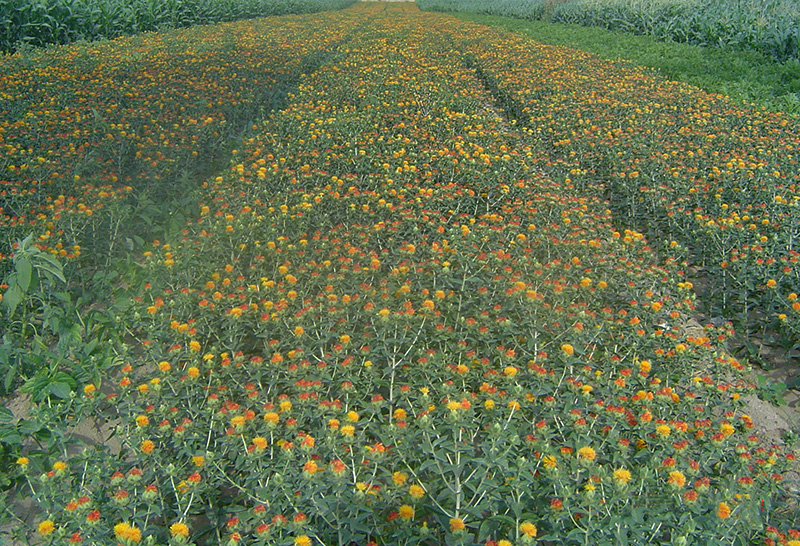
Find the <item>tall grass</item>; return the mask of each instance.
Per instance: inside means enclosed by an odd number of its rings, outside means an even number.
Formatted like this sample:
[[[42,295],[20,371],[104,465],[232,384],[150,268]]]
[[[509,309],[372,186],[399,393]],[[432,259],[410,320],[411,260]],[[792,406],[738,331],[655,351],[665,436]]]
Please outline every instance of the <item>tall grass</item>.
[[[599,27],[655,37],[661,40],[705,46],[726,46],[761,52],[782,61],[789,59],[800,59],[800,3],[794,0],[527,0],[416,0],[421,9],[435,11],[464,11],[534,20]]]
[[[185,27],[190,25],[232,21],[247,18],[294,13],[307,13],[347,7],[355,0],[0,0],[0,51],[12,52],[24,45],[39,46],[114,37],[169,28]]]

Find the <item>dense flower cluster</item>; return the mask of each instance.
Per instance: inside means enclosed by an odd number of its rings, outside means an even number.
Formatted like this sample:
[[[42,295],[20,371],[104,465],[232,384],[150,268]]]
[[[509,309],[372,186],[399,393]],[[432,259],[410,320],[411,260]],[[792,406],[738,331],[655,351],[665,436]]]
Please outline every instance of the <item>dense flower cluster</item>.
[[[531,544],[539,540],[572,543],[700,544],[771,537],[785,469],[793,456],[758,439],[740,398],[755,389],[744,378],[743,365],[723,351],[727,328],[690,328],[695,296],[684,278],[680,244],[656,252],[638,231],[617,229],[609,205],[576,160],[591,161],[589,145],[558,155],[565,143],[542,144],[559,126],[543,118],[537,126],[507,121],[498,114],[489,78],[509,77],[497,66],[504,54],[534,74],[540,64],[588,61],[576,51],[555,50],[534,62],[517,51],[512,37],[405,6],[360,6],[288,29],[283,18],[263,23],[261,41],[281,39],[314,48],[333,35],[342,37],[338,48],[291,93],[284,108],[273,113],[237,146],[228,169],[205,182],[196,216],[173,238],[153,242],[141,257],[141,271],[130,282],[134,302],[123,319],[140,344],[105,398],[89,388],[83,402],[88,410],[116,419],[122,456],[103,458],[88,471],[80,459],[30,480],[34,495],[47,510],[38,528],[43,541],[71,535],[86,543],[139,543],[149,536],[176,544],[200,539],[195,530],[211,528],[222,544]],[[560,93],[554,73],[566,81],[584,72],[549,73],[553,96]],[[496,43],[497,53],[476,54],[480,44]],[[525,97],[528,111],[537,107],[532,96]]]
[[[66,259],[80,256],[81,246],[93,245],[96,252],[106,252],[122,235],[122,227],[134,216],[140,224],[147,219],[146,199],[159,199],[176,191],[175,179],[188,178],[224,157],[231,136],[241,134],[261,108],[275,106],[284,88],[341,39],[342,33],[332,29],[305,41],[296,40],[297,31],[320,15],[239,22],[219,26],[215,32],[207,33],[203,27],[23,53],[0,58],[0,254],[0,273],[9,267],[7,259],[14,243],[34,231],[42,248]],[[183,193],[192,189],[191,178],[182,185]]]
[[[800,125],[796,117],[742,108],[722,96],[702,93],[688,85],[667,81],[652,73],[562,48],[535,45],[511,33],[469,31],[472,45],[468,50],[487,85],[494,89],[503,108],[531,132],[540,150],[548,150],[550,161],[560,162],[571,183],[609,199],[617,221],[647,232],[652,242],[675,240],[691,252],[693,263],[714,287],[707,294],[712,314],[734,321],[744,331],[771,324],[786,330],[795,340],[800,339],[800,247],[797,228],[800,223]],[[484,48],[485,40],[503,44],[497,48]]]

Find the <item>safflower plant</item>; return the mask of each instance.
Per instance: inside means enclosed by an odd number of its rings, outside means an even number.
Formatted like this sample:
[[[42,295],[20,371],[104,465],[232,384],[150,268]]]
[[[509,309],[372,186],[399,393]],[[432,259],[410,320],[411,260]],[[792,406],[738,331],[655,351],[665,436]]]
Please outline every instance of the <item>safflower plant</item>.
[[[653,248],[641,232],[619,226],[601,187],[576,183],[578,160],[544,145],[537,129],[500,117],[488,78],[493,54],[476,55],[479,42],[504,44],[510,36],[408,7],[362,6],[314,20],[282,37],[302,43],[331,33],[329,56],[231,151],[228,169],[205,180],[186,224],[137,250],[135,267],[126,272],[128,305],[119,318],[131,341],[128,360],[99,384],[87,384],[75,396],[77,413],[112,419],[120,449],[87,449],[76,455],[35,460],[20,455],[19,472],[42,511],[35,531],[42,543],[134,544],[465,544],[789,544],[796,532],[775,507],[786,497],[782,475],[795,458],[788,450],[759,440],[742,399],[755,391],[744,364],[724,351],[729,327],[688,328],[697,300],[685,277],[687,248],[675,240]],[[279,18],[259,32],[285,32]],[[519,92],[521,105],[532,109],[534,99]]]
[[[505,112],[527,128],[541,147],[547,147],[572,184],[598,191],[608,198],[616,220],[646,233],[651,243],[666,244],[675,241],[687,249],[696,276],[708,280],[716,289],[707,291],[704,301],[707,314],[733,322],[741,338],[769,338],[768,332],[783,332],[788,347],[798,344],[798,283],[800,279],[798,237],[799,209],[797,157],[799,125],[796,116],[748,110],[719,95],[703,94],[685,84],[665,81],[659,76],[622,63],[611,63],[584,53],[543,46],[531,47],[529,41],[508,33],[499,39],[505,47],[488,50],[481,45],[482,35],[472,33],[464,52],[477,64],[483,82],[493,90]]]

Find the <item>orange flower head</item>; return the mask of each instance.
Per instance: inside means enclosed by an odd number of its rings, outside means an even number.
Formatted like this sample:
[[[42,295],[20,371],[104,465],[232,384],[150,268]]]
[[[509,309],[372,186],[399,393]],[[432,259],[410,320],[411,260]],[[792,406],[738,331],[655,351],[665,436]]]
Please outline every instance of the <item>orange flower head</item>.
[[[55,523],[51,520],[47,519],[39,523],[37,527],[38,532],[42,536],[47,536],[55,531]]]
[[[408,492],[411,497],[415,499],[421,499],[425,494],[425,489],[421,486],[416,484],[412,484],[409,488]]]
[[[678,489],[682,489],[685,485],[686,481],[686,477],[682,472],[678,471],[671,471],[669,474],[668,483],[674,488]]]

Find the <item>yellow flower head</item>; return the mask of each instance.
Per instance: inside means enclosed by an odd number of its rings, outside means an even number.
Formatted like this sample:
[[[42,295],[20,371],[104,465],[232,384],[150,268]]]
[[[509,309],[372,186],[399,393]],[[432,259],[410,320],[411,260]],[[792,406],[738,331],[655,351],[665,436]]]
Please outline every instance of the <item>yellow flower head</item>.
[[[113,529],[118,540],[128,544],[138,544],[141,539],[141,531],[137,527],[129,525],[128,523],[123,522],[115,525]]]
[[[628,483],[632,477],[630,471],[621,467],[613,472],[613,479],[616,484],[620,485],[624,485]]]
[[[39,523],[37,529],[40,535],[46,536],[54,532],[55,528],[55,523],[51,520],[47,519]]]
[[[421,486],[416,484],[412,484],[409,488],[408,492],[411,497],[415,499],[421,499],[425,494],[425,489]]]
[[[586,446],[579,449],[578,451],[578,455],[581,461],[589,462],[594,461],[596,457],[596,453],[594,449],[590,447]]]
[[[449,520],[450,528],[451,532],[456,532],[463,531],[466,527],[463,519],[459,518],[452,518]]]
[[[532,523],[528,521],[524,521],[520,526],[520,530],[524,536],[528,538],[533,538],[537,536],[538,530],[536,526]]]
[[[672,486],[677,489],[682,489],[685,485],[686,481],[686,477],[682,472],[678,471],[671,471],[669,474],[668,483]]]
[[[188,538],[189,534],[189,530],[188,526],[184,523],[180,522],[175,522],[170,527],[170,532],[173,537],[181,537]]]

